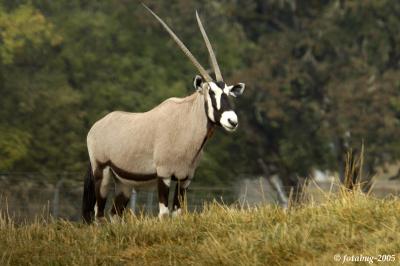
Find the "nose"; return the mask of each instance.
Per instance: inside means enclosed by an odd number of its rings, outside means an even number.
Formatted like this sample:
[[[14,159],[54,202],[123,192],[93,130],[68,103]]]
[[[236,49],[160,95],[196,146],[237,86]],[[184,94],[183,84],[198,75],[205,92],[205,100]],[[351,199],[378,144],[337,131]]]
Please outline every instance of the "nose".
[[[236,127],[238,124],[237,120],[233,120],[229,118],[228,121],[233,127]]]

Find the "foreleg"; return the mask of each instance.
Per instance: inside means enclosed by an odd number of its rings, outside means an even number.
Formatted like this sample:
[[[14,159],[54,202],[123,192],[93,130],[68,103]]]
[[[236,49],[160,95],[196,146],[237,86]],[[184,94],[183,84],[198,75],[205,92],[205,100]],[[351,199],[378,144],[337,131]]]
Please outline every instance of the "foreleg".
[[[158,178],[157,185],[158,189],[159,207],[159,218],[161,219],[168,216],[169,214],[168,204],[169,190],[171,179],[162,178]]]

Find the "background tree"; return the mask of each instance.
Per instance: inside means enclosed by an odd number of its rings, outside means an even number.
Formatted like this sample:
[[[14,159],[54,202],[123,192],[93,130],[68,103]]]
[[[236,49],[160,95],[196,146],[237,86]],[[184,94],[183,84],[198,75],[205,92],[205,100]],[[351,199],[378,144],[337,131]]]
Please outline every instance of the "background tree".
[[[360,148],[364,141],[366,153],[366,176],[371,176],[376,169],[398,160],[400,148],[399,140],[400,94],[398,77],[400,53],[397,30],[400,25],[400,4],[395,1],[282,0],[253,0],[195,1],[175,0],[166,2],[151,1],[145,2],[169,23],[203,64],[207,63],[207,52],[196,25],[194,10],[199,10],[212,42],[225,78],[230,82],[244,81],[247,86],[245,96],[235,101],[241,124],[235,135],[218,131],[207,145],[204,158],[197,174],[196,182],[208,184],[225,184],[237,181],[240,176],[259,174],[262,170],[258,162],[262,160],[270,172],[280,175],[287,189],[299,190],[313,169],[343,171],[344,155],[348,149]],[[0,171],[39,171],[43,173],[57,171],[82,172],[87,162],[85,137],[92,123],[112,110],[122,110],[136,112],[149,110],[167,97],[187,95],[192,92],[192,79],[196,72],[159,25],[137,1],[124,1],[64,0],[10,1],[2,0],[0,4],[0,154]]]

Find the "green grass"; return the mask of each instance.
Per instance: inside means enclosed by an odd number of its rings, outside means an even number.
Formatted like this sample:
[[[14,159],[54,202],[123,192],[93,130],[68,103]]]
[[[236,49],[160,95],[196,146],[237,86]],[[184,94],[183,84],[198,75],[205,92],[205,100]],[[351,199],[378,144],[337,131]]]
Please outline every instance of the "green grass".
[[[339,193],[325,199],[323,203],[310,203],[286,210],[270,205],[262,205],[252,208],[242,208],[209,204],[202,213],[184,215],[178,218],[159,221],[158,218],[127,215],[121,221],[90,226],[62,221],[47,222],[41,221],[25,225],[16,225],[4,218],[0,219],[0,265],[181,265],[343,265],[333,260],[334,254],[361,255],[376,256],[380,254],[396,254],[396,263],[379,263],[379,265],[397,265],[400,260],[400,201],[396,198],[381,200],[357,193]],[[358,265],[370,265],[367,263],[354,263]]]

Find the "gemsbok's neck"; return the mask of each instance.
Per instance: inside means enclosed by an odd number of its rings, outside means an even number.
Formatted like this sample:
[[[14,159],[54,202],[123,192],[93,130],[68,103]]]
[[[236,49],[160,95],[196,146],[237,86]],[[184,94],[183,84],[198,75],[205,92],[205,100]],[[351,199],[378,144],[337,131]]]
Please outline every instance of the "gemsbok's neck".
[[[201,139],[201,143],[197,148],[197,150],[194,157],[193,156],[192,164],[197,160],[200,153],[203,149],[207,141],[212,135],[214,131],[215,126],[208,117],[207,114],[206,106],[206,102],[203,95],[196,91],[195,96],[192,108],[193,114],[193,118],[197,123],[199,130],[200,134],[196,137]]]

